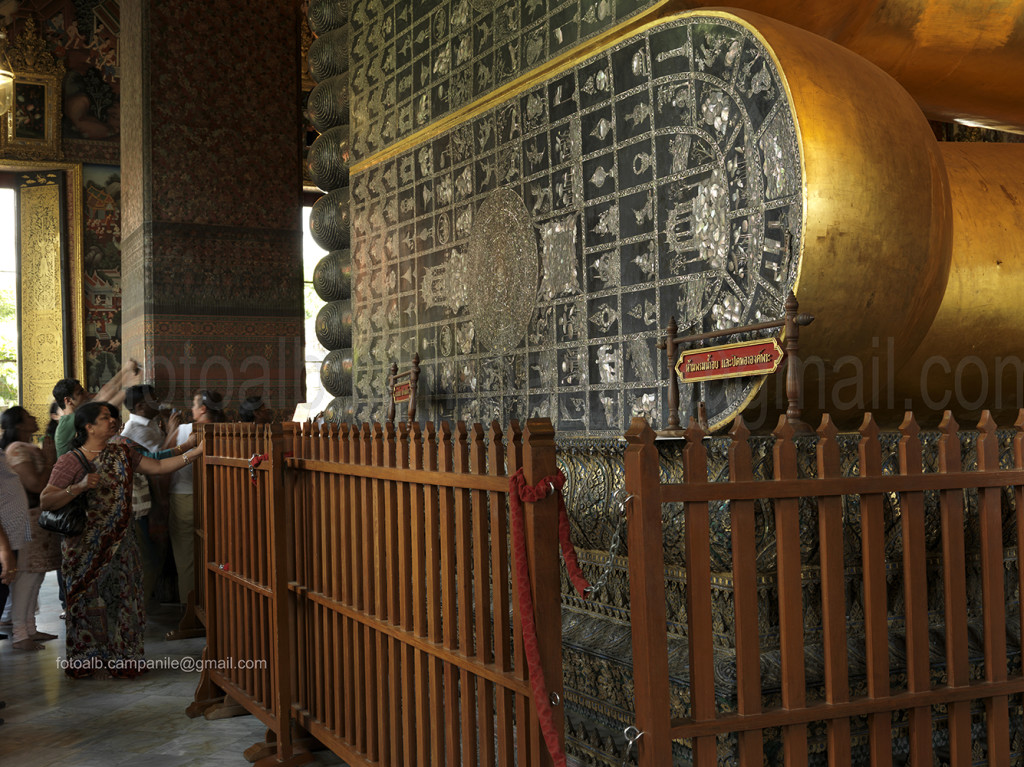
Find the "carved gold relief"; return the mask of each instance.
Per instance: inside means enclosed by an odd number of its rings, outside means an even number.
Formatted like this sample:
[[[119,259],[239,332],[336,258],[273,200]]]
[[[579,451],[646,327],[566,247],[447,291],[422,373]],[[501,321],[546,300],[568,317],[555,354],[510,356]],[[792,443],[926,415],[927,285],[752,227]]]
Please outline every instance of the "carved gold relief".
[[[59,175],[52,173],[39,173],[20,189],[19,225],[20,229],[20,273],[19,277],[21,400],[23,405],[43,423],[49,406],[53,384],[65,375],[65,358],[61,272],[61,245],[60,194]]]

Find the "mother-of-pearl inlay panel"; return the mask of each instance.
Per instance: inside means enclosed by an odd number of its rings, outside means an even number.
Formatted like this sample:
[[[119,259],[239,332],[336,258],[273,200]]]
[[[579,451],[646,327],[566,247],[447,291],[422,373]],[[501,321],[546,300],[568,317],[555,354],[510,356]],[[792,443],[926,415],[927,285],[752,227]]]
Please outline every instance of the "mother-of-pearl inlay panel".
[[[480,420],[549,416],[562,432],[621,432],[637,413],[664,425],[666,365],[655,343],[672,315],[684,334],[731,327],[780,317],[785,296],[794,282],[802,221],[800,153],[791,105],[772,56],[749,27],[724,16],[688,15],[640,33],[412,149],[352,176],[352,202],[355,316],[355,414],[360,419],[382,416],[384,383],[392,359],[404,366],[416,351],[421,357],[420,412],[428,416]],[[706,385],[700,394],[715,413],[744,401],[752,385],[745,379]],[[512,252],[524,254],[514,274],[508,268]],[[681,415],[685,420],[693,405],[684,401]],[[786,232],[793,234],[792,248],[784,248]]]

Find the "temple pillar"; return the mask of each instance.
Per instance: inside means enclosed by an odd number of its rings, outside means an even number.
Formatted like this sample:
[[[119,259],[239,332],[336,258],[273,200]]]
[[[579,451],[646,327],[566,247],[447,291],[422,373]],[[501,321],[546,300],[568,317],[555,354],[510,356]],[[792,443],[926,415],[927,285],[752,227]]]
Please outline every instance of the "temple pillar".
[[[188,402],[194,389],[207,388],[222,392],[230,411],[246,396],[261,393],[272,407],[286,413],[305,398],[303,370],[304,328],[302,268],[299,38],[299,4],[268,0],[178,0],[172,4],[134,0],[121,4],[121,53],[123,354],[144,362],[146,377],[177,405]]]

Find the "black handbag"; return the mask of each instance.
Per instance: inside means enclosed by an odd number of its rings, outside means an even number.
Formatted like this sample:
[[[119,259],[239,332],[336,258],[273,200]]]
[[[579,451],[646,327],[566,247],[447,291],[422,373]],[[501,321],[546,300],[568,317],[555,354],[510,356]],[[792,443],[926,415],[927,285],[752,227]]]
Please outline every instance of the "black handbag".
[[[61,508],[50,510],[42,510],[38,518],[38,525],[44,530],[66,536],[78,536],[85,530],[88,501],[88,492],[76,496]],[[79,452],[75,449],[74,454],[88,474],[91,468]]]

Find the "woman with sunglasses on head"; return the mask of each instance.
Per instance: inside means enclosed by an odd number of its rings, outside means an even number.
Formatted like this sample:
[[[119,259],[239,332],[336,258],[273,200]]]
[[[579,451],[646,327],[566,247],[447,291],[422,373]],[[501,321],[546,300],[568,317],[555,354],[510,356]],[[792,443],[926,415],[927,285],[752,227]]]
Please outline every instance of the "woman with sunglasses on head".
[[[172,551],[177,571],[179,600],[186,604],[190,592],[194,589],[194,521],[193,498],[193,470],[189,468],[175,474],[171,479],[169,532]],[[201,390],[194,395],[191,409],[192,423],[181,424],[176,431],[169,434],[163,446],[168,447],[184,444],[193,433],[194,424],[225,422],[223,399],[219,393],[208,390]]]
[[[66,673],[71,677],[100,676],[132,677],[142,673],[143,640],[145,619],[141,563],[131,504],[134,471],[149,475],[167,474],[189,465],[203,453],[202,444],[184,454],[158,460],[146,457],[132,446],[110,439],[117,435],[119,422],[114,406],[94,400],[75,409],[73,450],[59,458],[40,497],[42,509],[59,509],[83,493],[88,493],[85,530],[79,535],[63,537],[63,570],[67,591],[67,626]]]

